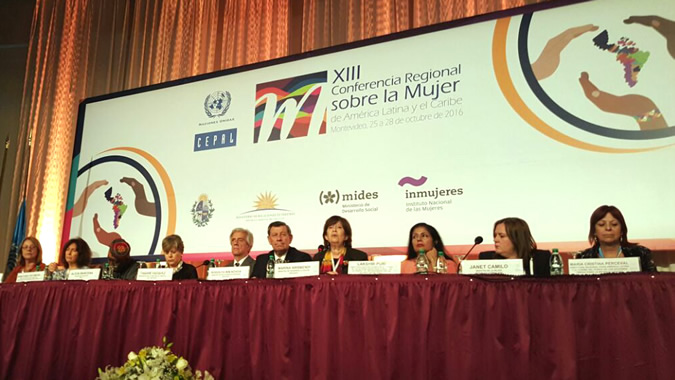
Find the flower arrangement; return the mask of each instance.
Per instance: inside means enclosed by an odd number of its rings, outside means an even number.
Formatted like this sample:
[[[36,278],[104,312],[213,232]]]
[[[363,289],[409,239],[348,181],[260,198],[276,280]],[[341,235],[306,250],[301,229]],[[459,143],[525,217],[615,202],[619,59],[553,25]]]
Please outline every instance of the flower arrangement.
[[[213,376],[205,370],[203,376],[200,370],[193,374],[192,370],[185,358],[176,356],[171,350],[172,343],[168,343],[165,336],[161,347],[155,346],[142,348],[138,354],[132,351],[128,355],[128,360],[122,367],[114,367],[108,366],[103,370],[99,368],[98,371],[99,375],[95,380],[124,380],[128,379],[151,380],[214,380]]]

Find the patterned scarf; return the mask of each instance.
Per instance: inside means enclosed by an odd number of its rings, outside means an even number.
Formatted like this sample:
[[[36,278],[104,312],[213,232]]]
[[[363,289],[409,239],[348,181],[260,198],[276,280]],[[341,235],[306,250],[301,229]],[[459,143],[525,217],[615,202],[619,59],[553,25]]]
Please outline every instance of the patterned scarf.
[[[332,253],[330,250],[326,252],[321,264],[320,273],[323,274],[329,272],[333,270],[333,258]],[[344,254],[339,255],[339,261],[336,269],[337,273],[342,273]]]

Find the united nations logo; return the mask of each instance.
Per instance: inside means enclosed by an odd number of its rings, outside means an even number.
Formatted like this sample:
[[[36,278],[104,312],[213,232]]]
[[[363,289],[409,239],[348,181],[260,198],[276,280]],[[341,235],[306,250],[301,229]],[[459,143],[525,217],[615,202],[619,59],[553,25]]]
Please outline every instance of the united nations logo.
[[[227,91],[216,91],[206,97],[204,104],[204,110],[207,116],[211,118],[215,117],[219,117],[225,115],[229,108],[231,103],[231,94]]]
[[[191,211],[193,223],[198,227],[202,227],[206,226],[212,217],[215,210],[213,206],[211,201],[206,194],[203,194],[199,196],[199,199],[193,205]]]

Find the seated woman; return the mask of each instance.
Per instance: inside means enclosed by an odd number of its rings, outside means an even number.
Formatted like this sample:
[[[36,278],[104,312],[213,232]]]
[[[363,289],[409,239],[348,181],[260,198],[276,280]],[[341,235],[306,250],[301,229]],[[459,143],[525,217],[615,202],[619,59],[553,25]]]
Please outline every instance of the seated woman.
[[[4,282],[7,283],[15,283],[19,273],[39,271],[44,271],[45,266],[42,262],[42,249],[39,241],[34,237],[26,237],[20,245],[20,256],[18,264],[8,275]]]
[[[170,235],[163,239],[162,244],[162,253],[165,257],[166,262],[169,267],[173,269],[173,273],[172,280],[198,279],[198,275],[195,267],[182,261],[182,255],[184,251],[184,245],[180,236],[173,234],[175,235]]]
[[[588,239],[592,247],[582,252],[578,258],[606,258],[629,257],[640,257],[641,267],[643,272],[657,272],[656,267],[652,259],[651,252],[648,248],[628,241],[627,236],[627,228],[623,214],[614,206],[604,205],[597,208],[591,215]]]
[[[321,262],[320,273],[324,273],[332,275],[343,273],[348,273],[348,261],[367,261],[368,257],[365,252],[352,248],[352,232],[350,224],[346,219],[339,216],[332,216],[326,220],[323,230],[323,234],[324,246],[328,249],[314,256],[313,260]]]
[[[64,245],[59,258],[59,263],[64,263],[64,265],[59,267],[57,263],[52,263],[47,267],[50,274],[50,280],[66,280],[71,269],[88,269],[90,263],[92,254],[89,246],[82,238],[72,238]]]
[[[493,230],[493,235],[495,247],[495,251],[488,251],[479,253],[479,259],[516,259],[518,258],[523,260],[523,267],[527,275],[531,275],[530,268],[530,261],[532,258],[534,273],[535,276],[550,276],[550,251],[544,250],[537,250],[536,242],[532,236],[528,225],[524,220],[517,218],[510,217],[499,220],[495,222]]]
[[[429,273],[436,272],[436,268],[438,259],[438,251],[445,251],[443,242],[437,230],[432,226],[425,223],[417,223],[410,229],[407,254],[407,259],[402,263],[401,272],[405,274],[416,273],[416,261],[420,250],[424,250],[426,256],[429,262]],[[457,273],[457,268],[456,261],[450,256],[445,254],[444,258],[447,268],[447,273]]]

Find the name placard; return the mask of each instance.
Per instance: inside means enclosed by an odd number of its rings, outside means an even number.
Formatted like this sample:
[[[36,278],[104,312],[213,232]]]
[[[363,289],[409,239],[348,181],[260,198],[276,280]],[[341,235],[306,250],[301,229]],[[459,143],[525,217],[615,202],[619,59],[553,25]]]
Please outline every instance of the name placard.
[[[94,280],[98,280],[100,277],[101,268],[90,268],[86,269],[71,269],[68,273],[67,280],[82,280],[87,281]]]
[[[207,280],[211,281],[216,280],[248,279],[250,270],[249,266],[240,266],[238,267],[217,267],[208,269]]]
[[[348,267],[348,275],[368,275],[391,274],[401,274],[401,262],[395,261],[350,261]]]
[[[31,282],[44,281],[44,272],[42,271],[38,271],[36,272],[32,272],[18,273],[16,282]]]
[[[141,281],[168,281],[172,280],[173,272],[173,268],[139,268],[137,274],[136,280]]]
[[[311,262],[285,263],[281,263],[275,264],[275,268],[274,279],[292,278],[299,277],[315,276],[319,275],[319,261],[313,261]]]
[[[568,273],[571,275],[593,275],[613,273],[641,272],[640,257],[628,257],[626,258],[612,258],[610,259],[600,258],[580,259],[568,260]]]
[[[502,260],[467,260],[462,262],[460,274],[469,275],[480,275],[491,274],[515,276],[521,276],[526,274],[523,268],[523,263],[522,259],[504,259]]]

